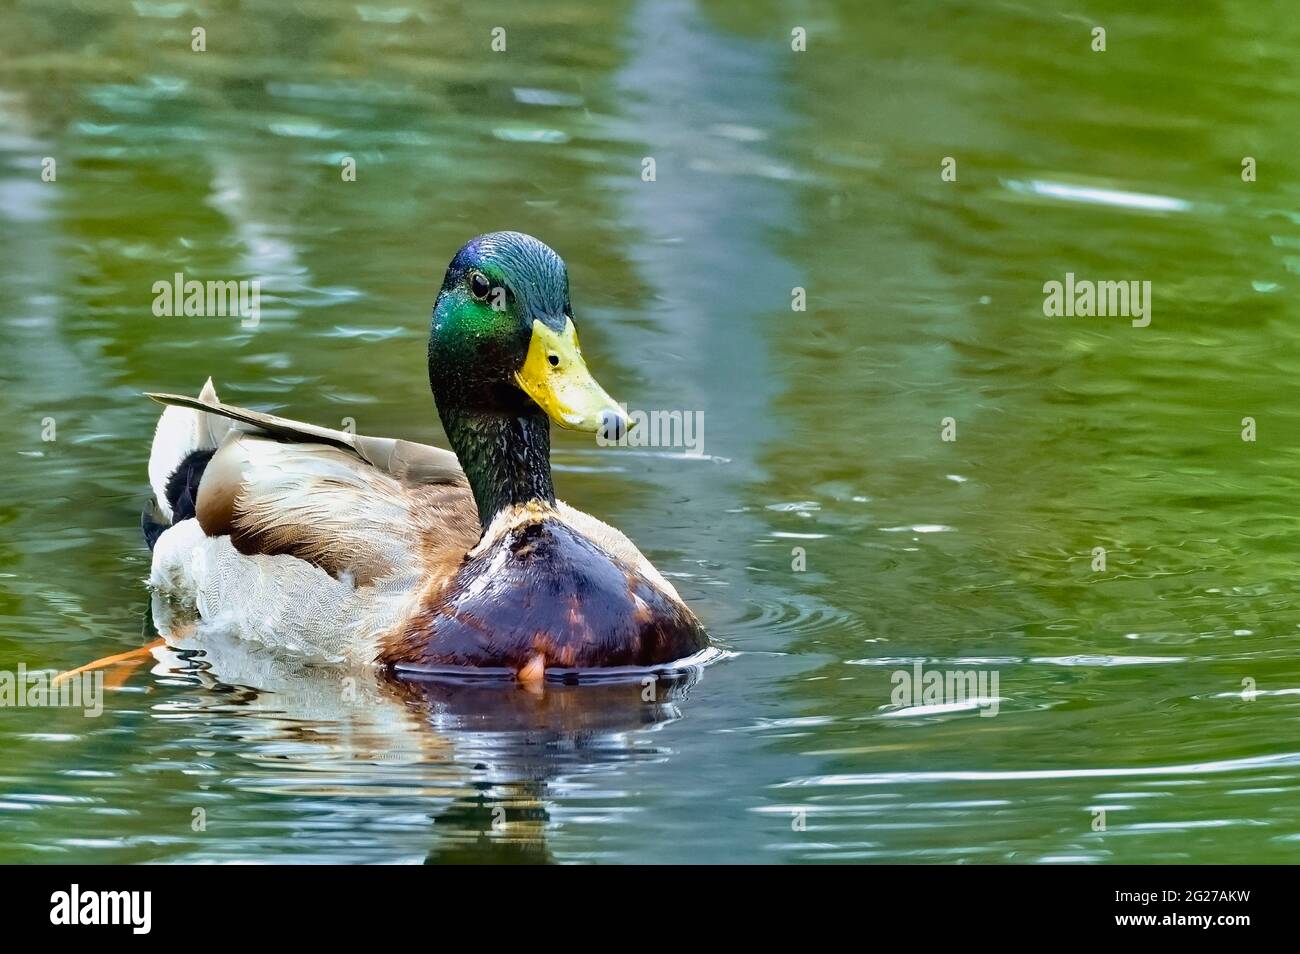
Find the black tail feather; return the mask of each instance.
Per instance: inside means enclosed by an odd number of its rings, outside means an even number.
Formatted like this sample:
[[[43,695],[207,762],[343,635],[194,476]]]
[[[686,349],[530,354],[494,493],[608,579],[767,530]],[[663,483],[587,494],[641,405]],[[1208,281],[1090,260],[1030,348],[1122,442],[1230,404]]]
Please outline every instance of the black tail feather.
[[[141,514],[141,529],[146,543],[150,551],[152,551],[158,538],[169,526],[163,519],[158,511],[152,495],[148,500]]]
[[[195,516],[199,484],[208,463],[216,449],[201,449],[192,452],[184,458],[168,479],[166,487],[166,497],[173,511],[172,524]],[[141,514],[141,529],[148,547],[152,551],[157,539],[170,525],[165,523],[154,502],[151,498]]]

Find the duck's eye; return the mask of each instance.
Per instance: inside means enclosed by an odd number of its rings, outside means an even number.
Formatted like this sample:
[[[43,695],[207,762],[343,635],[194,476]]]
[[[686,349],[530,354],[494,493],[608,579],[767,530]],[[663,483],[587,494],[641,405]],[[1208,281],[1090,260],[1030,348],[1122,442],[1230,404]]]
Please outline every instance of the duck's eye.
[[[485,275],[478,271],[473,271],[470,276],[470,289],[475,298],[479,300],[485,300],[491,290],[491,284]]]
[[[557,367],[560,363],[560,356],[555,353],[549,353],[548,358],[549,364],[553,367]]]

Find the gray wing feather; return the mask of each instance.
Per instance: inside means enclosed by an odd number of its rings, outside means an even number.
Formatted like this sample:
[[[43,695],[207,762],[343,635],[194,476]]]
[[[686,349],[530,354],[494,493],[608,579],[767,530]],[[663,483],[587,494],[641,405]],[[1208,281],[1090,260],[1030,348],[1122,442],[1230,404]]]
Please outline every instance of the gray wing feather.
[[[301,443],[321,443],[349,451],[378,469],[406,483],[419,484],[465,484],[465,478],[455,454],[448,450],[405,440],[361,435],[293,420],[220,402],[166,393],[146,393],[147,397],[162,405],[184,407],[223,417],[283,440]]]

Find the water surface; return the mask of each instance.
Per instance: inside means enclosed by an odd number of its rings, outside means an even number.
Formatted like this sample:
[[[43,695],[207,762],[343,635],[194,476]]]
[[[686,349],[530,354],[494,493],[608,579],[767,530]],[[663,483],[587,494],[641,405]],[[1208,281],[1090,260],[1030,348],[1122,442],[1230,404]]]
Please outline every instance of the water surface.
[[[196,392],[210,373],[226,400],[330,425],[441,442],[423,366],[428,314],[447,259],[472,234],[509,227],[538,235],[566,256],[585,353],[606,388],[633,407],[703,411],[705,451],[596,449],[570,435],[556,436],[557,489],[565,499],[626,531],[691,603],[731,656],[647,704],[636,686],[549,687],[542,695],[456,683],[397,693],[227,647],[159,653],[108,693],[103,714],[11,707],[0,718],[0,861],[496,861],[1287,862],[1300,849],[1300,609],[1294,601],[1300,416],[1290,391],[1300,369],[1298,23],[1283,6],[1223,3],[1135,12],[1123,4],[827,3],[798,8],[720,2],[507,4],[251,3],[198,15],[186,3],[45,1],[0,6],[0,461],[0,666],[63,669],[152,640],[138,519],[155,408],[142,390]],[[153,316],[151,286],[175,274],[263,282],[261,322]],[[1153,282],[1152,322],[1043,316],[1043,284],[1065,276]],[[890,677],[917,664],[998,675],[996,717],[972,707],[896,708]],[[496,25],[507,27],[507,52],[489,49]],[[207,28],[207,52],[189,48],[196,24]],[[1242,182],[1244,156],[1257,159],[1258,181]],[[40,181],[45,156],[57,159],[57,181]],[[791,28],[802,25],[809,48],[791,51]],[[1089,49],[1096,25],[1107,29],[1106,52]]]

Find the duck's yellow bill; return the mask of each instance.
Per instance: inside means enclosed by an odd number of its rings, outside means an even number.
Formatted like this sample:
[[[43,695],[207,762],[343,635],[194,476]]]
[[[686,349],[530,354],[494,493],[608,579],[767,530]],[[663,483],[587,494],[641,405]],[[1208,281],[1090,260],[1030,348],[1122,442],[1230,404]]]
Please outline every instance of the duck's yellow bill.
[[[563,427],[593,433],[612,426],[626,429],[627,415],[592,377],[582,357],[573,320],[567,317],[563,331],[557,333],[538,320],[533,323],[530,344],[523,366],[516,375],[517,382],[523,391],[548,414],[553,421]]]

